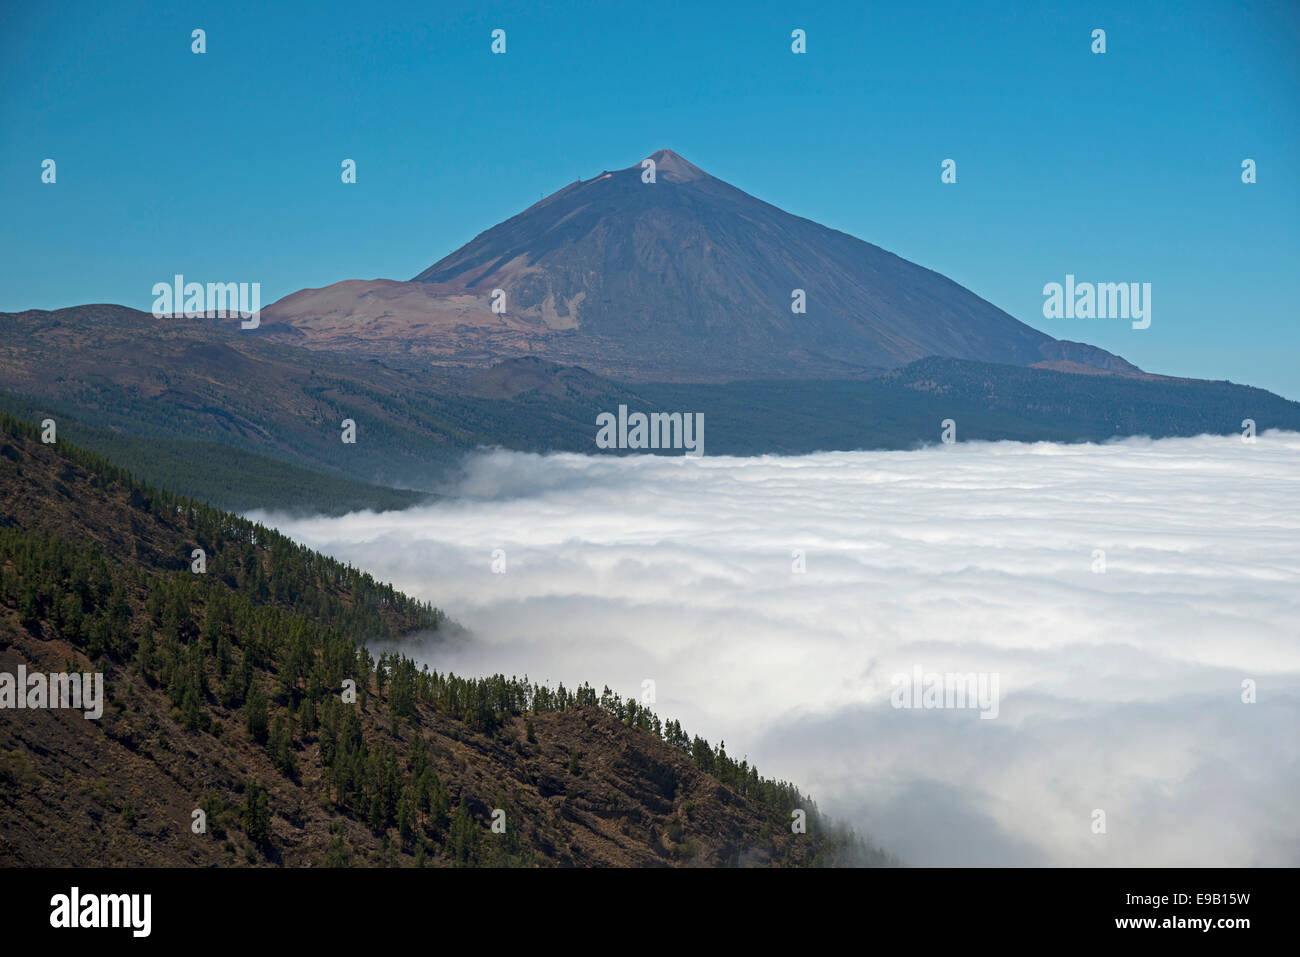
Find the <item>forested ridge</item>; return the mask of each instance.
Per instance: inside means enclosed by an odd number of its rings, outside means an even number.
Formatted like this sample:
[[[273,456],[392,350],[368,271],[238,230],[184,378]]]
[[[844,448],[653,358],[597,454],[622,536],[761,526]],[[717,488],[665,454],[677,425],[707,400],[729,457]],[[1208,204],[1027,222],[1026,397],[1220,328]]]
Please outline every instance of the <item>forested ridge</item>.
[[[33,427],[0,414],[0,669],[104,671],[109,699],[100,722],[67,712],[8,712],[0,725],[0,853],[4,863],[347,864],[773,864],[888,863],[886,855],[823,818],[792,783],[763,778],[753,766],[607,689],[546,687],[519,677],[466,678],[430,670],[399,654],[370,655],[366,646],[416,633],[434,642],[448,624],[441,613],[356,569],[298,545],[270,528],[136,481],[124,469],[64,442],[45,446]],[[807,812],[807,834],[791,833],[791,811]],[[202,835],[190,829],[196,809],[208,823]],[[505,833],[490,828],[500,811]]]

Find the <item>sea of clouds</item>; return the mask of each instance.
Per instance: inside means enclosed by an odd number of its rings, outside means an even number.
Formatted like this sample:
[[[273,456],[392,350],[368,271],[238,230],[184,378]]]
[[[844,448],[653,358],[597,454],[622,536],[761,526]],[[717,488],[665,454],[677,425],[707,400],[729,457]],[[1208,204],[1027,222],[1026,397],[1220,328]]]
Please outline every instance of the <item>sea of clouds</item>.
[[[645,678],[655,681],[656,711],[812,794],[822,810],[853,823],[909,865],[1300,865],[1300,434],[1271,432],[1249,445],[1237,435],[1091,445],[966,443],[905,452],[826,453],[797,457],[705,458],[486,452],[471,456],[441,502],[400,512],[303,519],[258,515],[306,544],[351,562],[442,608],[470,630],[472,638],[407,648],[432,668],[467,674],[508,673],[573,686],[584,680],[639,698]],[[1001,699],[995,720],[975,710],[904,709],[891,706],[892,676],[925,671],[997,674]],[[505,574],[491,571],[495,549],[505,552]],[[1242,701],[1245,680],[1255,682],[1256,703]],[[1094,833],[1097,810],[1105,811],[1105,834]]]

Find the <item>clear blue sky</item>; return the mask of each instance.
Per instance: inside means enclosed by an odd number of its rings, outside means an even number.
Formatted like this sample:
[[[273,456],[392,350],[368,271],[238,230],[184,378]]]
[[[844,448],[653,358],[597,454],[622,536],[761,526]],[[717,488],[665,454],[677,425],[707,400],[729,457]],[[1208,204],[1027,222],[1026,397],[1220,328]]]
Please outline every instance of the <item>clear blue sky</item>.
[[[408,278],[478,233],[574,179],[632,165],[663,146],[756,196],[938,270],[1039,329],[1106,347],[1153,371],[1246,382],[1300,397],[1300,3],[977,3],[855,3],[419,3],[183,4],[4,4],[0,33],[0,311],[109,301],[149,309],[151,285],[178,272],[207,281],[262,281],[264,304],[297,289],[353,278]],[[1082,280],[1151,282],[1153,325],[1137,332],[1120,320],[1044,320],[1042,286],[1069,273]],[[1258,163],[1258,184],[1242,185],[1239,166],[1246,156]],[[342,159],[358,161],[358,184],[339,183]],[[790,31],[807,30],[808,54],[790,53]],[[488,52],[494,27],[507,30],[507,54]],[[939,183],[944,158],[958,161],[957,185]],[[1108,53],[1090,53],[1092,29],[1106,29]],[[40,183],[41,160],[57,161],[57,184]],[[195,27],[207,30],[207,54],[189,52]]]

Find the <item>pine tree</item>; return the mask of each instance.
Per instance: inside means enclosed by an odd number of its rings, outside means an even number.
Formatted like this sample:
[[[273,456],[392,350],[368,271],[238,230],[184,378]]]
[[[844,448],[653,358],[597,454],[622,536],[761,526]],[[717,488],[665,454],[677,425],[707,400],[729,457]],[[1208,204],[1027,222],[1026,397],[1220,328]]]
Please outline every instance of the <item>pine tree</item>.
[[[417,820],[416,813],[416,799],[413,787],[409,783],[403,790],[399,800],[397,818],[400,841],[403,849],[410,848],[416,833]]]
[[[243,819],[245,833],[252,842],[260,847],[264,847],[269,843],[270,825],[269,796],[266,789],[254,781],[250,781],[247,788]]]
[[[259,744],[265,744],[268,736],[268,724],[267,701],[258,684],[254,681],[249,688],[247,699],[244,707],[246,728],[251,738]]]
[[[480,835],[478,826],[468,812],[467,808],[462,803],[458,808],[451,824],[451,839],[453,856],[457,863],[464,864],[472,863],[477,855],[477,848]]]
[[[278,714],[275,719],[270,739],[270,750],[277,769],[290,778],[297,778],[297,765],[291,737],[289,730],[289,723],[283,714]]]

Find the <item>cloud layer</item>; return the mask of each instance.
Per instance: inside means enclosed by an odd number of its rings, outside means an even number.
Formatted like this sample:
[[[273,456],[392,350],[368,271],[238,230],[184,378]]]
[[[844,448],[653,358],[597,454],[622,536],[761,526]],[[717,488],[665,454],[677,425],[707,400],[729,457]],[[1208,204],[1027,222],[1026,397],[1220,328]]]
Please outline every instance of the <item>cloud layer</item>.
[[[1249,445],[1237,437],[1126,441],[1102,446],[973,442],[909,452],[832,453],[782,458],[542,456],[496,451],[472,456],[444,502],[403,512],[306,519],[263,516],[296,539],[365,568],[447,611],[474,632],[472,642],[428,646],[415,656],[441,670],[512,673],[640,695],[643,679],[654,679],[658,712],[756,762],[763,773],[794,780],[830,813],[852,821],[910,864],[1197,865],[1300,864],[1300,639],[1300,434],[1268,433]],[[976,710],[892,708],[891,676],[923,671],[997,674],[1001,697],[998,718],[983,721]],[[1243,680],[1256,682],[1257,703],[1242,703]],[[492,573],[493,549],[505,550],[506,573]],[[1105,811],[1106,833],[1093,833],[1096,810]]]

